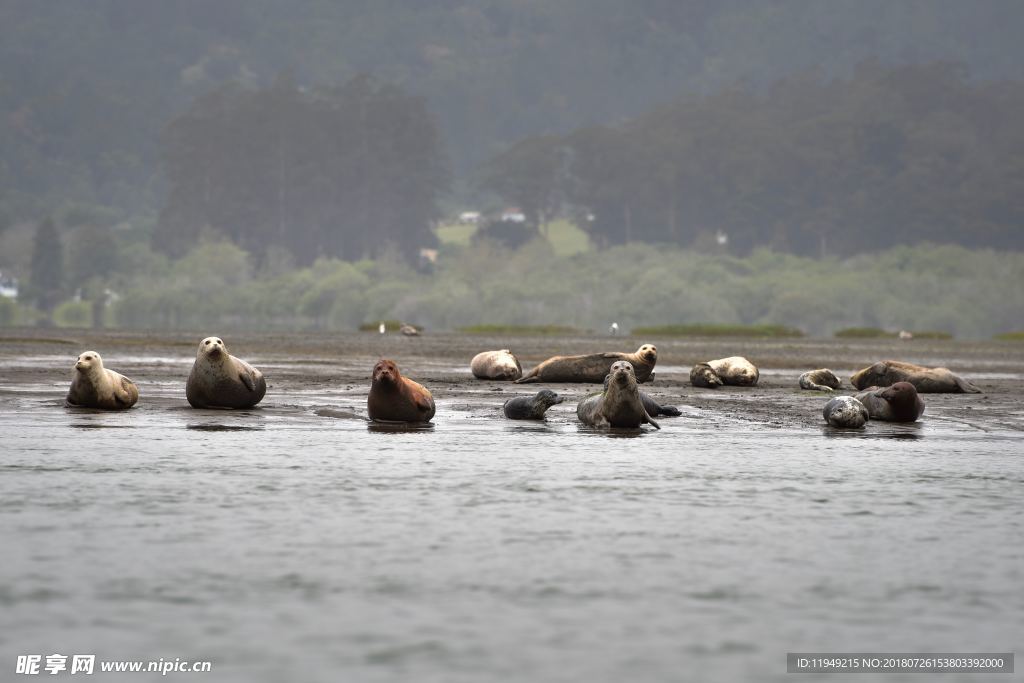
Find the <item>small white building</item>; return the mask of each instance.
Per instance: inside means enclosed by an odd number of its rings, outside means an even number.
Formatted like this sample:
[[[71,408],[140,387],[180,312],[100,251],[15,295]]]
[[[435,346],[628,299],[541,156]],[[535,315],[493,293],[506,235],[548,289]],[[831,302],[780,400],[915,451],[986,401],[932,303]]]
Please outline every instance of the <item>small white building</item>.
[[[458,221],[461,224],[470,224],[475,225],[480,223],[481,213],[477,211],[465,211],[459,214]]]
[[[19,287],[18,280],[13,277],[7,276],[0,272],[0,296],[4,297],[4,298],[17,299],[19,291]]]

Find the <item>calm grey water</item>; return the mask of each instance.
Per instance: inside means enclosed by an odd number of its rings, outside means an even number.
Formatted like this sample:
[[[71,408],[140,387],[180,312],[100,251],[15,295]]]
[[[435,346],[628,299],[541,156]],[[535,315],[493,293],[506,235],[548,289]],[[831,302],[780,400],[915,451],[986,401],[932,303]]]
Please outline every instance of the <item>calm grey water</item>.
[[[661,420],[663,431],[620,437],[579,430],[565,405],[546,426],[505,422],[462,401],[441,401],[433,429],[377,431],[357,420],[319,418],[310,407],[323,403],[358,404],[358,388],[347,398],[310,391],[247,413],[187,410],[171,399],[178,386],[154,381],[142,388],[153,400],[127,413],[109,414],[60,408],[61,385],[5,387],[0,407],[0,680],[12,679],[16,654],[95,653],[99,658],[212,660],[213,674],[171,674],[167,680],[268,681],[783,681],[786,651],[1023,651],[1022,432],[987,431],[935,421],[876,436],[832,436],[824,430],[797,431],[689,417]],[[116,674],[109,680],[151,680],[146,675]],[[990,677],[946,676],[940,680],[996,680]]]

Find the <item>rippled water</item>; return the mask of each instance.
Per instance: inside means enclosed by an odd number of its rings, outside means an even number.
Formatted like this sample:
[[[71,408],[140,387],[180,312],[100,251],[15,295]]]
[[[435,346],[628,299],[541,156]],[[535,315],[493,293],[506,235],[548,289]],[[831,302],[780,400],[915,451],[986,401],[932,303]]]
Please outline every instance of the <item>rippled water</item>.
[[[775,428],[703,419],[700,410],[661,420],[663,431],[609,435],[578,428],[567,405],[546,424],[509,423],[484,410],[461,399],[440,400],[434,426],[422,429],[374,428],[345,412],[358,407],[360,388],[294,390],[248,412],[194,411],[181,406],[178,383],[153,378],[143,389],[153,399],[124,414],[62,409],[59,384],[5,386],[0,407],[0,550],[0,669],[11,673],[17,653],[96,653],[101,659],[210,659],[214,673],[171,675],[175,680],[260,681],[784,681],[786,651],[1020,651],[1024,622],[1021,432],[962,428],[937,420],[873,435]],[[315,405],[339,404],[334,418],[316,414]],[[146,680],[145,676],[120,674],[111,680]]]

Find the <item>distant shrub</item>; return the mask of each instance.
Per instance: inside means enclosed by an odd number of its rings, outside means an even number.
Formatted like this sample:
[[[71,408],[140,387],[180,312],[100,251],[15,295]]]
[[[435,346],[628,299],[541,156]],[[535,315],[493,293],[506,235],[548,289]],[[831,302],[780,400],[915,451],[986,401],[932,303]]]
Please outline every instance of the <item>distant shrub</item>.
[[[491,240],[511,249],[516,249],[522,246],[539,235],[536,229],[524,222],[505,220],[491,221],[478,229],[471,239],[471,243],[478,243],[483,240]]]
[[[516,325],[483,324],[457,328],[459,332],[470,334],[503,335],[565,335],[580,334],[581,331],[573,327],[556,325]]]
[[[12,299],[4,297],[0,297],[0,326],[12,326],[18,323],[18,307],[16,302]]]
[[[872,327],[851,327],[838,330],[834,333],[834,337],[839,338],[888,338],[897,337],[896,333],[891,332],[880,328]]]
[[[994,339],[1001,341],[1024,342],[1024,331],[1015,331],[1011,332],[1007,332],[994,335]]]
[[[386,332],[398,332],[403,324],[401,321],[388,319],[390,320],[379,321],[370,323],[364,323],[359,326],[359,331],[368,332],[378,332],[382,321],[385,325]]]
[[[633,336],[703,336],[724,337],[728,336],[745,337],[776,338],[795,338],[804,336],[803,331],[793,327],[771,324],[752,325],[732,324],[685,324],[639,327],[632,329]]]
[[[92,303],[88,301],[66,301],[58,306],[54,311],[53,315],[53,319],[56,325],[60,327],[89,327],[92,323]]]
[[[944,340],[948,340],[953,338],[952,334],[947,332],[934,330],[925,330],[921,331],[912,331],[911,333],[915,339]]]

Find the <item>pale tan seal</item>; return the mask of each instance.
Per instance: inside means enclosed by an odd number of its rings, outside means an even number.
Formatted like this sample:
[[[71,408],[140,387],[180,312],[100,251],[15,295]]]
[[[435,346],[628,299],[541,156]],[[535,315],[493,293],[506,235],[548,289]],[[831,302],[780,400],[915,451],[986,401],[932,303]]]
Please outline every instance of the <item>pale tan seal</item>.
[[[218,337],[207,337],[200,342],[195,361],[188,378],[186,386],[186,397],[190,405],[196,408],[249,408],[260,402],[266,393],[266,382],[262,373],[244,361],[229,354],[223,341]]]
[[[700,387],[713,388],[724,385],[741,386],[755,386],[759,378],[759,372],[756,366],[744,357],[735,356],[726,358],[697,363],[692,369],[690,375],[691,384]]]
[[[855,373],[849,380],[860,391],[872,386],[885,387],[898,382],[910,382],[919,393],[982,393],[981,389],[944,367],[930,368],[900,361],[886,360],[874,364]]]
[[[613,352],[571,356],[556,356],[543,361],[526,375],[515,382],[519,383],[558,382],[603,383],[613,364],[619,361],[629,362],[634,370],[636,381],[640,383],[653,380],[655,365],[657,361],[657,348],[650,344],[644,344],[634,353],[623,353]]]
[[[476,354],[471,361],[471,372],[477,379],[504,380],[518,380],[522,375],[522,369],[519,361],[509,349],[493,351],[487,351]]]
[[[86,351],[79,356],[74,368],[74,373],[71,385],[66,398],[66,405],[70,407],[84,407],[111,410],[121,410],[130,408],[138,401],[139,393],[135,384],[128,378],[114,371],[105,368],[99,354],[93,351]]]
[[[586,398],[578,404],[577,411],[578,418],[585,424],[596,427],[638,428],[643,424],[650,424],[657,429],[661,428],[647,412],[640,397],[636,379],[632,364],[627,361],[616,361],[610,368],[607,386],[603,392]]]
[[[367,399],[368,413],[371,420],[393,422],[429,422],[435,414],[435,404],[430,391],[418,383],[402,376],[397,365],[389,359],[380,359],[373,368],[371,388]]]

